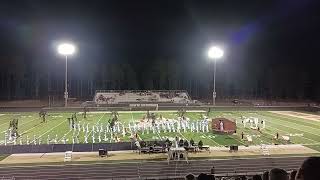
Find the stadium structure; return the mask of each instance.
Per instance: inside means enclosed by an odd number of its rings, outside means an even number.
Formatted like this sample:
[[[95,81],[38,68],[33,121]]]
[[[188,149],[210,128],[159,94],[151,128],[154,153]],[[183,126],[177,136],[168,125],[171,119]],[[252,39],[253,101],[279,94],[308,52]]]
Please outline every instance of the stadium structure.
[[[127,90],[116,91],[108,90],[109,91],[103,90],[97,90],[93,101],[99,106],[111,104],[116,104],[137,103],[163,103],[184,104],[191,103],[192,101],[187,91],[169,90],[156,91],[156,90],[145,91],[137,90],[133,91]]]
[[[7,164],[0,171],[3,177],[21,179],[29,178],[44,179],[74,178],[81,179],[183,179],[187,175],[191,173],[197,176],[202,173],[219,178],[236,178],[245,176],[250,178],[254,175],[262,175],[264,171],[278,167],[290,172],[298,167],[307,156],[313,155],[320,156],[320,136],[319,132],[320,124],[319,107],[306,104],[289,104],[278,106],[261,106],[254,103],[236,104],[231,101],[229,106],[217,106],[205,105],[191,99],[187,91],[179,90],[125,90],[121,91],[109,90],[98,90],[91,101],[85,102],[81,105],[62,107],[3,108],[0,114],[0,130],[2,134],[0,140],[0,164]],[[51,167],[44,165],[53,163],[60,165]],[[23,168],[19,168],[19,164],[25,164]],[[40,169],[42,173],[34,173]],[[263,162],[257,167],[257,162]],[[77,165],[82,163],[86,165]]]

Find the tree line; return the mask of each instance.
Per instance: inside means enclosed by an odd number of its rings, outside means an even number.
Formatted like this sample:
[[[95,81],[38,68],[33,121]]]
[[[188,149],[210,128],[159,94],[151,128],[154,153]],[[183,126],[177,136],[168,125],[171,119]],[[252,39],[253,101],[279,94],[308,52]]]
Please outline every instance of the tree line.
[[[86,100],[92,99],[96,90],[187,90],[194,99],[210,99],[212,91],[213,65],[209,62],[192,63],[168,59],[158,59],[136,63],[130,62],[102,62],[92,61],[88,62],[82,61],[78,62],[74,61],[69,61],[68,86],[70,96],[76,98]],[[236,68],[228,63],[222,63],[217,66],[217,79],[216,85],[219,98],[270,98],[293,99],[311,99],[316,100],[320,99],[320,91],[319,80],[309,72],[304,70],[299,70],[299,67],[290,67],[283,65],[262,67],[258,64],[243,64]],[[0,98],[3,100],[26,99],[34,99],[47,98],[48,95],[55,96],[63,96],[64,86],[64,70],[65,66],[63,61],[29,61],[28,59],[19,57],[3,58],[0,69]]]

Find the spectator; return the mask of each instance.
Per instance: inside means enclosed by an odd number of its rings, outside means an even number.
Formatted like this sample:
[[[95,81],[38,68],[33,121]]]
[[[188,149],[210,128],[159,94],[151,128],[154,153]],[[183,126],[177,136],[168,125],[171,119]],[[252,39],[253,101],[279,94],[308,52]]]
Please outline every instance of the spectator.
[[[288,175],[286,171],[282,169],[277,168],[273,168],[269,173],[269,180],[288,180]]]
[[[254,175],[252,178],[252,180],[262,180],[262,179],[260,175]]]
[[[267,171],[265,172],[264,172],[262,176],[262,180],[269,180],[269,172]]]
[[[215,176],[213,175],[207,175],[208,179],[211,180],[215,180]]]
[[[320,178],[320,171],[319,173],[320,167],[320,157],[309,157],[303,162],[296,175],[296,179],[299,180],[319,180]]]
[[[214,165],[211,169],[211,174],[215,174],[215,168]]]
[[[209,178],[206,174],[202,173],[200,174],[199,175],[197,179],[198,180],[208,180]]]
[[[290,179],[288,180],[295,180],[295,179],[297,172],[298,171],[294,170],[290,173]]]
[[[242,180],[246,180],[247,179],[246,176],[242,175],[241,177],[240,175],[240,179]]]
[[[185,179],[188,180],[195,180],[196,179],[194,175],[192,174],[188,174]]]

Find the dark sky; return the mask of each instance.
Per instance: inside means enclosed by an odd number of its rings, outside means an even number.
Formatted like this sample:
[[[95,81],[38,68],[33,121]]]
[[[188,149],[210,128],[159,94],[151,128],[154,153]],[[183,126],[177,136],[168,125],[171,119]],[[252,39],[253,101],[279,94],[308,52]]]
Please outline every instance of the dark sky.
[[[129,0],[105,1],[91,0],[93,1],[67,0],[60,1],[28,0],[7,1],[3,0],[0,5],[0,27],[1,53],[13,53],[25,51],[32,53],[48,52],[45,48],[50,49],[50,45],[58,40],[69,39],[78,44],[81,55],[86,54],[101,59],[118,57],[125,58],[131,56],[141,59],[163,56],[175,57],[179,58],[192,56],[197,57],[202,56],[206,47],[212,42],[221,43],[231,49],[226,49],[227,54],[241,56],[247,58],[259,56],[280,57],[284,61],[288,60],[299,61],[303,58],[314,56],[318,47],[320,24],[320,12],[315,0],[296,0],[236,1],[232,0],[218,1],[174,1],[170,0],[166,1],[135,1]]]
[[[0,58],[19,56],[27,58],[32,62],[36,59],[57,61],[57,54],[54,46],[62,40],[73,41],[78,47],[78,51],[74,58],[80,64],[85,67],[88,61],[101,62],[127,62],[135,67],[137,73],[143,64],[161,59],[169,59],[176,62],[192,64],[206,61],[206,49],[212,44],[220,44],[225,50],[224,67],[228,67],[228,71],[237,71],[249,66],[259,66],[258,71],[262,71],[266,68],[275,67],[292,67],[292,69],[302,68],[304,73],[315,72],[319,65],[320,17],[320,7],[317,0],[210,0],[206,1],[202,0],[158,0],[87,0],[1,0],[0,5]],[[143,78],[143,72],[136,75]],[[314,86],[318,81],[312,80]],[[314,78],[316,74],[308,74]]]

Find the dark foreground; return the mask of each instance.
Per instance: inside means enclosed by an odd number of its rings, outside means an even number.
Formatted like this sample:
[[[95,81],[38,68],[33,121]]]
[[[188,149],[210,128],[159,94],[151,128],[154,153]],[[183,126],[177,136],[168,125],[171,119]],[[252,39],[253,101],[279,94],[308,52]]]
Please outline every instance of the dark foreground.
[[[262,172],[276,167],[284,169],[289,171],[294,169],[298,169],[305,157],[290,157],[286,158],[271,158],[249,159],[216,160],[197,160],[189,161],[189,165],[185,161],[175,162],[171,161],[169,165],[167,161],[116,163],[92,164],[86,164],[78,165],[80,164],[57,165],[47,166],[43,165],[33,166],[0,166],[0,179],[7,179],[11,178],[18,179],[156,179],[179,178],[183,177],[190,173],[197,175],[201,173],[205,173],[210,174],[212,166],[215,166],[215,172],[218,176],[219,174],[248,173],[262,173]]]

